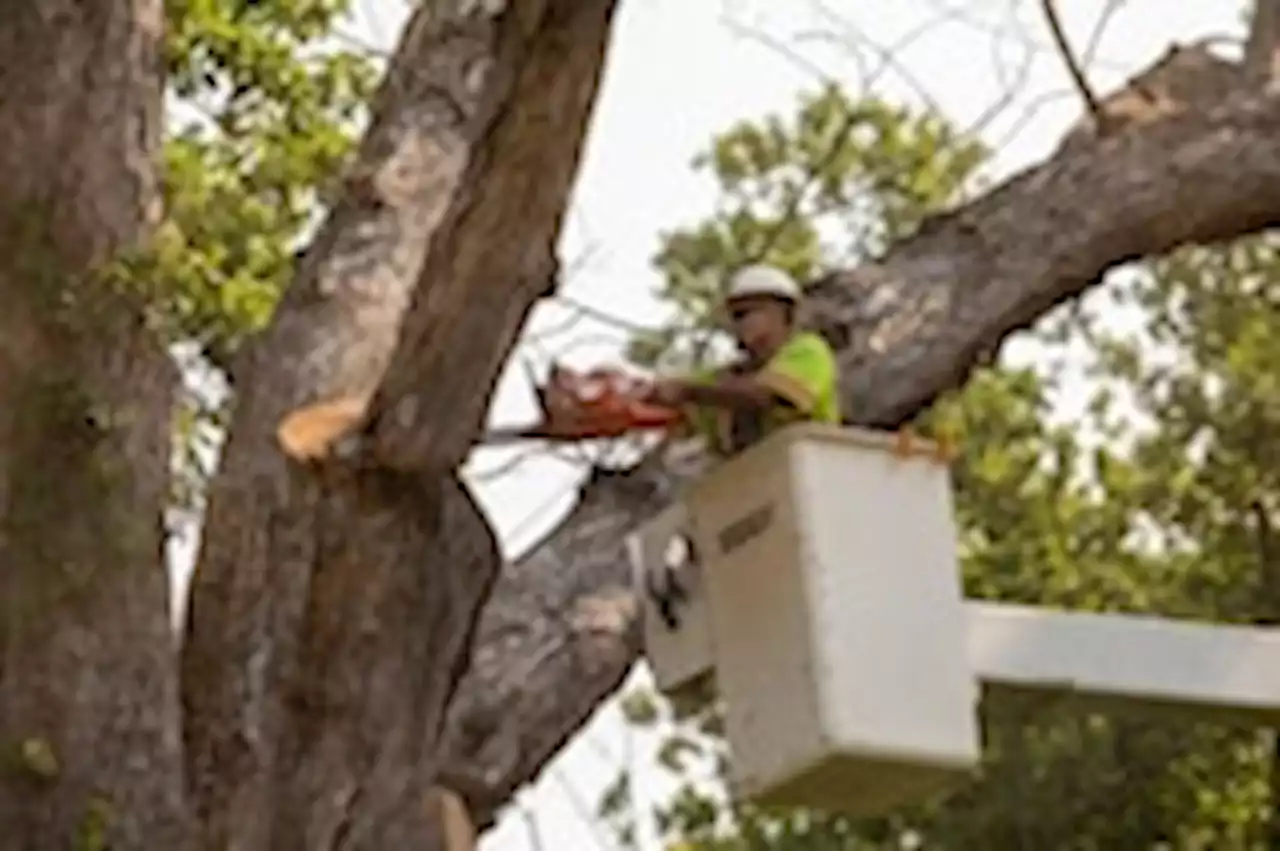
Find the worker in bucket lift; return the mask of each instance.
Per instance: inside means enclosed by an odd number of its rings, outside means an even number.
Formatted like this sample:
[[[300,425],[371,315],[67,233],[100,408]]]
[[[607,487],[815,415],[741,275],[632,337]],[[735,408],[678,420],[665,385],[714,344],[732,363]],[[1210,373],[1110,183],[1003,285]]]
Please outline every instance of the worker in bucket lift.
[[[739,270],[730,281],[723,308],[743,357],[727,368],[686,379],[659,379],[654,385],[650,400],[660,405],[685,408],[689,426],[706,438],[710,449],[722,458],[741,452],[778,429],[801,420],[840,423],[836,364],[833,351],[821,335],[802,329],[797,321],[802,299],[801,289],[792,277],[773,266],[755,265]],[[647,591],[667,629],[678,629],[680,619],[677,610],[688,598],[675,566],[667,565],[646,576]],[[684,535],[689,561],[697,560],[690,535]]]
[[[705,437],[711,450],[721,457],[736,454],[784,426],[803,420],[839,423],[838,371],[833,350],[819,334],[802,329],[797,320],[802,300],[801,288],[789,274],[773,266],[753,265],[739,270],[730,280],[723,307],[731,330],[743,357],[725,369],[684,379],[670,378],[656,380],[650,399],[655,403],[685,409],[691,429]]]

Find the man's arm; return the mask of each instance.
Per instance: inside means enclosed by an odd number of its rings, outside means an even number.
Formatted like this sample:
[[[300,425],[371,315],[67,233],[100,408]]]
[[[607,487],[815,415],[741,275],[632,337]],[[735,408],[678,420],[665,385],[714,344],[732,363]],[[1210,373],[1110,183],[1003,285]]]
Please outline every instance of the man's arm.
[[[824,341],[812,334],[802,334],[789,341],[759,372],[752,374],[719,373],[690,380],[660,380],[655,387],[654,401],[674,406],[693,405],[727,408],[735,410],[760,411],[779,404],[788,406],[806,415],[811,412],[817,400],[835,379],[836,371],[834,356]]]
[[[779,401],[777,395],[752,375],[722,375],[705,382],[679,382],[675,389],[678,404],[691,404],[721,407],[737,410],[756,411],[766,409]]]
[[[756,377],[762,387],[803,415],[810,416],[821,398],[829,398],[837,375],[834,353],[823,339],[812,333],[805,333],[796,336],[778,352]]]

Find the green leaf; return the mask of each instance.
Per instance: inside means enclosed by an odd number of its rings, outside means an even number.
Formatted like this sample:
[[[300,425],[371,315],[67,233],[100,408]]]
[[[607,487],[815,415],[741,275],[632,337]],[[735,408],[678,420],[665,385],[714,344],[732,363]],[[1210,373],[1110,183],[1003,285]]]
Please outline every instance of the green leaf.
[[[601,794],[597,810],[600,817],[606,819],[614,817],[624,812],[629,802],[631,791],[629,774],[621,771],[617,777]]]
[[[624,718],[631,724],[643,727],[652,726],[658,721],[659,715],[658,705],[652,692],[641,689],[635,689],[622,697],[619,704]]]
[[[701,744],[689,736],[678,734],[666,737],[658,751],[656,758],[659,765],[674,773],[682,773],[687,770],[687,760],[703,755],[704,749]]]

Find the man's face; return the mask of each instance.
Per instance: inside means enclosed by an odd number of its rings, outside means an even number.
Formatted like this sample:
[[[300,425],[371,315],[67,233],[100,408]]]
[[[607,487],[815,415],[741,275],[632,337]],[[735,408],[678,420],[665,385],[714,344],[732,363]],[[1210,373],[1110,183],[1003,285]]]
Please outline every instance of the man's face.
[[[785,341],[788,330],[787,307],[783,302],[768,297],[750,297],[731,301],[727,306],[731,331],[738,342],[750,355],[759,358],[768,356]]]

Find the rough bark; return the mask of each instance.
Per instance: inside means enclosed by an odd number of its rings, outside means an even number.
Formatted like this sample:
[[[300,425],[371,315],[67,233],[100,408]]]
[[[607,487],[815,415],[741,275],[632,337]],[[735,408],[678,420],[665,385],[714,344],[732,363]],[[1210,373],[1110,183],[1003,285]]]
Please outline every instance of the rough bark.
[[[373,120],[346,182],[346,191],[309,249],[269,328],[234,369],[237,408],[210,500],[188,611],[182,665],[186,755],[191,793],[206,847],[265,847],[271,836],[276,754],[285,711],[274,688],[287,674],[306,603],[317,545],[313,533],[324,492],[314,478],[287,465],[273,443],[274,420],[295,404],[350,389],[356,377],[382,369],[432,229],[449,205],[467,160],[468,128],[483,80],[495,22],[483,14],[447,18],[434,4],[423,4],[409,21],[375,105]]]
[[[91,3],[53,0],[9,5],[0,19],[0,283],[0,655],[0,848],[182,849],[185,841],[176,667],[162,554],[171,407],[177,378],[163,351],[144,326],[141,295],[108,271],[110,261],[145,237],[157,197],[153,165],[159,139],[162,89],[158,63],[161,16],[160,0],[122,0]]]
[[[422,384],[447,404],[415,410],[412,423],[396,416],[396,429],[428,428],[464,415],[446,405],[483,406],[528,307],[540,296],[602,63],[613,3],[548,0],[492,12],[492,4],[424,3],[412,19],[379,99],[374,125],[358,156],[351,191],[329,219],[267,331],[236,370],[237,408],[210,501],[192,599],[183,672],[188,769],[207,848],[397,848],[432,842],[427,805],[444,711],[466,660],[474,623],[502,560],[485,520],[447,463],[399,472],[364,464],[303,467],[286,461],[274,439],[280,416],[300,403],[349,393],[364,394],[383,381],[405,396]],[[412,344],[387,368],[412,291]],[[476,310],[482,295],[499,302],[501,310]]]
[[[1228,97],[1244,83],[1241,64],[1217,56],[1207,41],[1186,45],[1172,44],[1159,59],[1090,106],[1090,111],[1081,117],[1064,136],[1059,145],[1062,150],[1091,145],[1100,137],[1112,136],[1125,130],[1162,120],[1181,112],[1197,109],[1199,104]]]
[[[815,284],[812,305],[816,321],[839,345],[845,413],[856,424],[891,428],[907,421],[993,356],[1003,340],[1057,304],[1080,295],[1112,267],[1185,244],[1219,242],[1280,223],[1280,88],[1243,89],[1225,102],[1173,116],[1058,155],[1008,181],[984,198],[931,220],[878,264],[843,272]],[[679,464],[652,456],[632,472],[597,477],[584,487],[578,507],[544,543],[504,572],[481,619],[478,645],[450,712],[445,779],[465,795],[480,824],[487,824],[515,789],[527,782],[617,686],[637,658],[635,612],[622,535],[657,512],[700,465],[684,446]],[[576,622],[565,613],[593,614]]]
[[[511,80],[494,86],[493,117],[484,128],[463,183],[472,189],[467,198],[453,208],[435,236],[386,377],[372,403],[370,423],[380,463],[402,469],[454,469],[463,462],[481,427],[502,366],[538,297],[552,294],[557,281],[556,245],[578,166],[603,66],[614,6],[610,0],[566,1],[522,6],[528,34],[503,48],[526,53]]]
[[[597,471],[582,487],[577,506],[555,532],[504,571],[482,616],[469,668],[450,709],[449,727],[442,758],[441,782],[463,796],[481,829],[490,826],[498,811],[522,785],[532,779],[623,680],[641,651],[638,612],[622,537],[639,522],[668,506],[680,487],[703,468],[704,458],[696,447],[686,446],[628,472]]]

